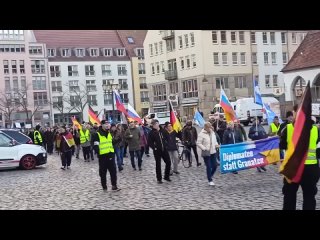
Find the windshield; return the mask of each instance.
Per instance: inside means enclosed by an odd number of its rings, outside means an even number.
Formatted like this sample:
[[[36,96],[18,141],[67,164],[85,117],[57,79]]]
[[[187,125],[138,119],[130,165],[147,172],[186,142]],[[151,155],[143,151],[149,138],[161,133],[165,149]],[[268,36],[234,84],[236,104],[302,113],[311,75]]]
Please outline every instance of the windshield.
[[[163,118],[170,117],[170,113],[168,112],[164,112],[162,113],[157,113],[157,118]]]

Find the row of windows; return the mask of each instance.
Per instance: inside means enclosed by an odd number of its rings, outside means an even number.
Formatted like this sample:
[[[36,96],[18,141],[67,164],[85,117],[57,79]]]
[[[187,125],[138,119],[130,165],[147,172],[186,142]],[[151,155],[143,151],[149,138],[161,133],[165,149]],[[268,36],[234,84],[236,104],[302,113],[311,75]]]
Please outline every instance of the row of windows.
[[[181,36],[178,36],[179,48],[180,49],[184,48],[188,48],[189,46],[192,47],[195,45],[195,41],[194,34],[193,32],[189,34],[185,34]],[[190,38],[190,43],[189,41]]]
[[[155,56],[159,54],[159,55],[163,54],[163,41],[161,41],[153,44],[149,44],[149,46],[150,56],[156,55]]]
[[[24,40],[24,31],[22,30],[0,30],[0,40]]]
[[[213,55],[213,59],[214,65],[218,66],[219,65],[229,65],[228,56],[228,52],[221,52],[223,53],[218,52],[214,52]],[[236,52],[232,52],[231,56],[232,61],[232,65],[237,65],[241,64],[242,65],[246,65],[246,52],[239,52],[241,53]],[[240,60],[239,62],[239,58],[240,56]]]
[[[61,66],[59,65],[52,65],[54,66],[50,66],[50,76],[53,77],[60,77],[62,76],[61,71]],[[71,77],[79,76],[78,65],[69,65],[68,68],[68,76]],[[102,76],[112,76],[112,74],[111,65],[101,65],[101,68]],[[95,65],[85,65],[85,75],[88,76],[95,76]],[[126,76],[127,74],[127,70],[126,65],[117,65],[117,72],[119,76]],[[142,70],[144,68],[144,64],[143,66],[139,64],[139,66]],[[139,72],[140,74],[140,70],[139,68]]]
[[[24,60],[11,60],[11,70],[12,74],[18,74],[18,67],[19,65],[19,70],[20,74],[25,74],[25,67]],[[3,60],[3,64],[4,74],[10,74],[9,61],[10,60]]]
[[[5,83],[5,92],[18,91],[20,88],[21,90],[26,89],[26,78],[25,76],[21,76],[20,79],[20,86],[19,83],[19,78],[17,77],[12,77],[12,83],[10,77],[4,77]]]
[[[19,53],[21,52],[25,52],[25,45],[21,44],[0,44],[0,53],[3,52],[12,52],[10,53],[15,52]]]
[[[194,68],[197,66],[196,61],[194,53],[193,56],[192,54],[190,59],[190,56],[180,57],[180,62],[181,70],[187,69]]]
[[[220,36],[220,43],[223,44],[227,44],[228,42],[227,31],[212,31],[212,43],[214,44],[218,44],[219,42],[218,36]],[[245,44],[245,32],[243,31],[231,31],[230,34],[231,43],[234,44],[240,43],[241,44]]]

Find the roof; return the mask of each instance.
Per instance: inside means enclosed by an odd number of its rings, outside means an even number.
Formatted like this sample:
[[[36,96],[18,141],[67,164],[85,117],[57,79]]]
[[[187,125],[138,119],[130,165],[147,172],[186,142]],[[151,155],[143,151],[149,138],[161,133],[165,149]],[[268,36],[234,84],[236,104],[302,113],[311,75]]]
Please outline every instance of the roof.
[[[282,72],[285,72],[298,70],[308,68],[316,67],[320,66],[320,31],[310,31],[297,49],[295,53],[289,61],[287,65],[282,69]]]
[[[133,57],[137,56],[136,55],[134,51],[135,48],[143,48],[143,43],[145,39],[147,32],[147,30],[117,30],[119,36],[122,42],[122,43],[125,47],[130,58]],[[133,38],[132,39],[128,39],[131,38]],[[134,41],[132,42],[131,40],[132,40]]]

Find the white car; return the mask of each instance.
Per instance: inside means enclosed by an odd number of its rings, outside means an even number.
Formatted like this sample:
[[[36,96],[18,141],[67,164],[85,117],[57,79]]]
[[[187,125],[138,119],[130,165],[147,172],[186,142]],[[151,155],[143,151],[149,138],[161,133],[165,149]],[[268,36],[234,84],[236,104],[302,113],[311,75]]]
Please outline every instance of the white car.
[[[18,143],[0,130],[0,169],[5,168],[11,168],[20,167],[23,169],[29,170],[34,168],[39,165],[46,164],[47,162],[47,155],[46,151],[42,146],[27,144],[22,144]]]

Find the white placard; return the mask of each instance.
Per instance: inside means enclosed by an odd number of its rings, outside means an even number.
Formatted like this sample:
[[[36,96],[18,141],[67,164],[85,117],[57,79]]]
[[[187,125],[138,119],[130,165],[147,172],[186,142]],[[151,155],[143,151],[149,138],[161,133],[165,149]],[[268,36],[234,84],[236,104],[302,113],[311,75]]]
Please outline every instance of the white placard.
[[[21,124],[18,122],[15,123],[16,128],[21,128]]]
[[[27,129],[31,129],[32,125],[31,127],[31,124],[25,124],[25,128]]]

